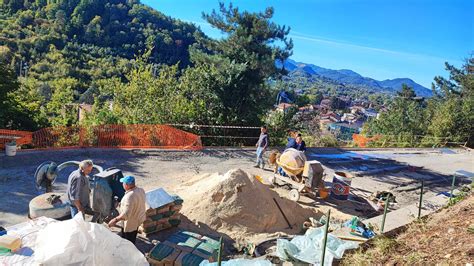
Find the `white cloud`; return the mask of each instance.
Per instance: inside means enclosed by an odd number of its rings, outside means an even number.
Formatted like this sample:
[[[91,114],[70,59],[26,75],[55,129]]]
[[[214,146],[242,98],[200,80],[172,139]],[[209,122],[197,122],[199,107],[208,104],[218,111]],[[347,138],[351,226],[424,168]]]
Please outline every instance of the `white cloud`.
[[[406,57],[423,59],[424,60],[447,61],[445,60],[452,61],[456,61],[454,60],[428,55],[411,53],[400,51],[386,49],[368,46],[360,45],[338,40],[334,40],[316,36],[307,35],[303,33],[292,31],[289,36],[292,38],[301,40],[321,43],[356,49],[387,54]]]

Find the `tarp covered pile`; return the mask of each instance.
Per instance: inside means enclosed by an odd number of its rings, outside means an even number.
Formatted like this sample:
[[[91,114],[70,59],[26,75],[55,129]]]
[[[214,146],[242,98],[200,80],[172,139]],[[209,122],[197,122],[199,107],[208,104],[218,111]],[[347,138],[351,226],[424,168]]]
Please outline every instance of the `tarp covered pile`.
[[[303,262],[319,265],[321,264],[322,249],[324,236],[324,230],[321,226],[317,228],[309,228],[303,236],[296,236],[290,241],[283,239],[277,239],[277,255],[282,259],[286,261]],[[358,244],[354,242],[344,241],[331,234],[328,234],[325,257],[325,265],[332,265],[333,258],[341,259],[345,250],[350,249],[357,248]]]
[[[130,242],[113,233],[103,225],[84,221],[81,214],[77,214],[73,219],[49,224],[39,232],[36,242],[35,259],[35,263],[42,265],[136,265],[148,265],[144,255]]]

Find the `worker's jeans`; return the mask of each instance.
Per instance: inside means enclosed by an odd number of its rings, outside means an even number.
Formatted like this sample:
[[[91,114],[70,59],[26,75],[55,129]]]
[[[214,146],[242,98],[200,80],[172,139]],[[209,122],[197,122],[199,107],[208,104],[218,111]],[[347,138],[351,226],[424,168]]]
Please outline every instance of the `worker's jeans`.
[[[137,233],[138,233],[138,229],[134,231],[130,232],[124,232],[124,231],[123,227],[121,230],[121,237],[130,241],[134,244],[136,243]]]
[[[71,204],[70,203],[71,217],[71,218],[75,218],[73,217],[79,212],[77,208]]]
[[[282,167],[280,166],[279,166],[277,171],[281,176],[285,176],[286,177],[287,176]]]
[[[263,168],[264,165],[263,154],[265,150],[263,147],[258,147],[256,152],[257,156],[257,166],[262,165]]]
[[[97,213],[93,212],[90,208],[86,208],[86,214],[90,214],[93,215],[91,222],[97,222],[97,221],[99,217],[99,213]],[[73,217],[79,212],[78,208],[73,205],[70,203],[71,218],[75,218]],[[85,218],[85,213],[82,213],[84,220]]]

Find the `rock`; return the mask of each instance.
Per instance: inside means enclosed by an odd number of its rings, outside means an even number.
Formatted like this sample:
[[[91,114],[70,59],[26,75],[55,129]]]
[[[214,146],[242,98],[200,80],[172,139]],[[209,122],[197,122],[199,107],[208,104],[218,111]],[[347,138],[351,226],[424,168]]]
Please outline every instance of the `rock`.
[[[448,259],[453,255],[450,254],[448,254],[443,257],[447,259]]]
[[[451,234],[455,232],[455,229],[453,228],[449,228],[448,230],[448,234]]]

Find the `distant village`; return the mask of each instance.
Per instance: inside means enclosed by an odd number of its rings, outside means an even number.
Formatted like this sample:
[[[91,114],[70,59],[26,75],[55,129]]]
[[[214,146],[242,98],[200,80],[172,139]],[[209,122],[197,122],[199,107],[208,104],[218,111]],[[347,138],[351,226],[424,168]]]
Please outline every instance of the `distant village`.
[[[320,104],[310,104],[299,107],[291,101],[287,95],[281,95],[281,92],[277,98],[277,102],[275,105],[275,110],[281,112],[286,113],[295,108],[297,108],[297,114],[308,114],[315,113],[319,114],[319,126],[323,133],[330,133],[341,140],[348,140],[352,139],[352,134],[361,132],[364,123],[370,119],[377,119],[381,112],[387,111],[386,107],[383,106],[378,108],[378,111],[374,109],[374,104],[367,100],[353,100],[348,96],[343,96],[332,98],[326,96],[321,100]],[[335,109],[332,102],[334,99],[338,100],[339,109]]]

